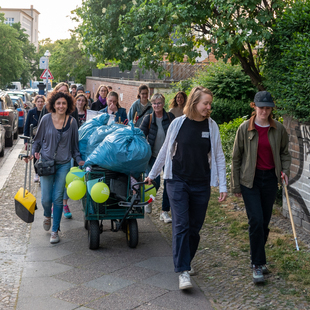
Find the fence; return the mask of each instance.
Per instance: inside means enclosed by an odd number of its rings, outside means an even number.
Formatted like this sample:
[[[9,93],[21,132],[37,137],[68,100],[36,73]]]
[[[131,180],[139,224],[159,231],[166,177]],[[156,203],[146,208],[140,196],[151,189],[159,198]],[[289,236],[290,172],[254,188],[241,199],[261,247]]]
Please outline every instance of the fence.
[[[160,79],[158,74],[152,70],[144,70],[137,65],[133,65],[131,71],[127,70],[123,72],[117,67],[109,67],[101,69],[92,69],[92,76],[95,77],[117,79],[131,80],[144,81],[158,81],[160,80],[164,82],[177,82],[194,76],[195,72],[203,68],[203,67],[209,63],[196,63],[192,65],[188,63],[171,63],[163,62],[162,66],[165,71],[165,75]]]

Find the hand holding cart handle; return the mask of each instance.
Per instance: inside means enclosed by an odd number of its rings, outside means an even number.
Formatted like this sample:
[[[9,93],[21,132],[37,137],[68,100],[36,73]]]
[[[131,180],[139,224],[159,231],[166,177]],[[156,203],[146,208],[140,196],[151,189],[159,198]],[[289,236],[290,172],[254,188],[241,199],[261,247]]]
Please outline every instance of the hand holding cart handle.
[[[285,193],[287,201],[289,213],[292,229],[294,237],[294,238],[296,245],[296,250],[299,251],[299,248],[297,240],[297,236],[296,234],[294,222],[291,209],[288,193],[287,186],[287,177],[282,171],[281,173],[281,177],[283,181],[283,185],[285,190]]]

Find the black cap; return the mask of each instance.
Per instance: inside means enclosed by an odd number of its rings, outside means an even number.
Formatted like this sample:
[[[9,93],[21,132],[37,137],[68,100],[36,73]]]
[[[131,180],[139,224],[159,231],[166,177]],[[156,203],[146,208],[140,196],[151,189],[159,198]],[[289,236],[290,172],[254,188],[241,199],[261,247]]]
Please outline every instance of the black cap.
[[[84,93],[84,87],[83,86],[79,86],[77,89],[77,91],[82,90]]]
[[[257,93],[256,94],[254,98],[254,102],[257,107],[275,107],[275,105],[272,98],[270,93],[267,91],[261,91]]]

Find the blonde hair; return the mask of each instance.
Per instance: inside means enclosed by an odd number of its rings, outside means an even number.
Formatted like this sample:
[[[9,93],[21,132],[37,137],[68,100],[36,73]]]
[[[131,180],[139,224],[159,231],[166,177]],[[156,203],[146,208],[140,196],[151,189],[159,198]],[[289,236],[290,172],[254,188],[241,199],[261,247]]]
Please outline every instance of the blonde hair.
[[[153,94],[150,101],[151,101],[152,104],[156,99],[161,99],[163,106],[165,103],[165,99],[164,95],[163,95],[160,93],[157,93]]]
[[[194,119],[197,115],[198,112],[197,111],[196,107],[200,100],[201,96],[202,93],[209,94],[212,98],[213,100],[213,93],[208,89],[202,86],[197,86],[192,89],[190,93],[185,106],[183,112],[189,119]],[[210,117],[211,111],[210,111],[206,117],[206,118]]]
[[[53,91],[54,91],[58,92],[61,87],[65,86],[67,89],[69,94],[70,90],[69,92],[69,85],[68,84],[64,82],[59,82],[61,83],[58,83],[55,87]]]

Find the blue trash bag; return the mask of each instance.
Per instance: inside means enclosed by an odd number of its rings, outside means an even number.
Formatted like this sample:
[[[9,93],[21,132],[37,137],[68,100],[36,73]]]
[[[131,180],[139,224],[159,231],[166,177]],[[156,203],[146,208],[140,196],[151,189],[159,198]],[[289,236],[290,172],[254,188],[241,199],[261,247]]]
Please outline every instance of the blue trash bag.
[[[88,121],[83,124],[79,129],[79,149],[82,159],[84,160],[88,157],[86,156],[87,146],[88,140],[92,133],[99,127],[108,123],[109,118],[109,114],[105,113],[100,115],[99,115]]]
[[[108,135],[120,128],[124,128],[124,125],[116,123],[115,123],[111,125],[103,125],[99,127],[96,128],[89,137],[87,144],[86,153],[86,157],[87,159],[96,148],[105,138]]]
[[[135,128],[131,120],[130,125],[119,129],[106,136],[106,137],[97,147],[87,159],[85,163],[84,167],[88,166],[97,165],[104,168],[115,171],[138,177],[140,173],[145,171],[152,153],[151,152],[151,148],[143,133],[139,128]]]

